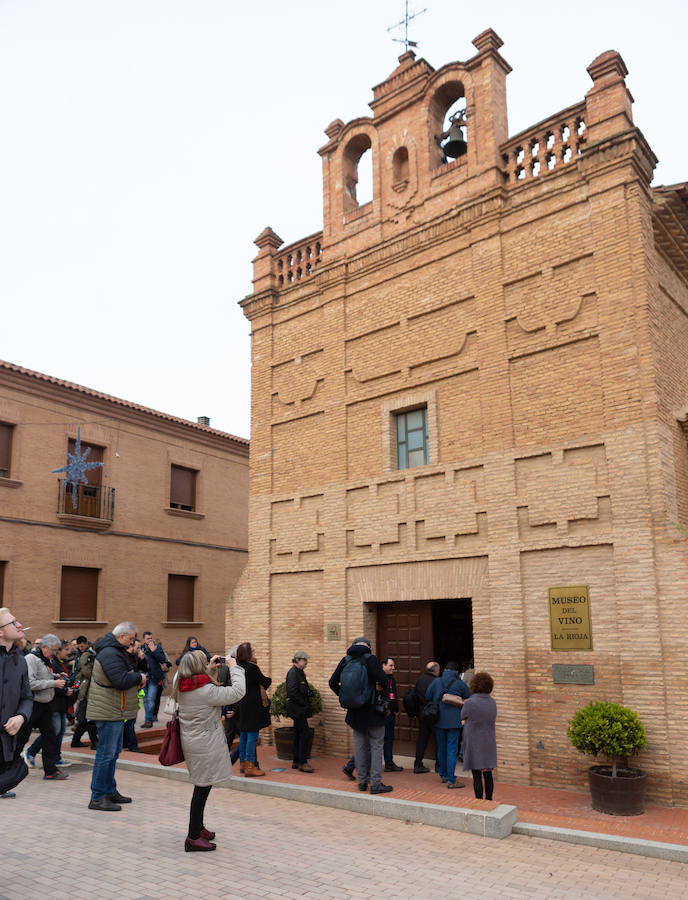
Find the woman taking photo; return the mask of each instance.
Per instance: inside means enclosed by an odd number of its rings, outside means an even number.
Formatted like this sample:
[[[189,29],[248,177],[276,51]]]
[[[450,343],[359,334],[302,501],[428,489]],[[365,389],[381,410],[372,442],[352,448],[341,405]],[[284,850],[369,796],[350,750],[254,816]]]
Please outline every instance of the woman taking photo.
[[[234,681],[234,672],[239,668],[244,669],[246,685],[245,695],[239,706],[239,725],[240,733],[239,748],[240,770],[246,777],[254,777],[266,775],[258,766],[256,749],[259,731],[270,724],[269,702],[265,690],[270,687],[272,680],[263,674],[257,664],[251,643],[245,642],[238,646],[236,652],[237,667],[232,672],[232,681]]]
[[[465,700],[461,713],[463,727],[463,771],[472,771],[475,797],[483,799],[483,780],[486,800],[493,800],[493,778],[492,771],[497,765],[497,754],[495,730],[495,723],[497,715],[497,704],[491,696],[494,684],[491,676],[486,672],[477,672],[472,679],[470,686],[471,696]]]
[[[180,660],[174,692],[179,705],[179,718],[181,742],[190,779],[194,786],[190,809],[189,828],[184,851],[211,851],[216,850],[215,833],[205,828],[203,821],[205,807],[212,785],[231,779],[231,765],[221,717],[221,706],[238,702],[245,694],[245,674],[233,659],[227,659],[227,666],[234,667],[231,686],[221,687],[215,683],[215,675],[220,657],[214,655],[209,664],[202,649],[185,653]]]

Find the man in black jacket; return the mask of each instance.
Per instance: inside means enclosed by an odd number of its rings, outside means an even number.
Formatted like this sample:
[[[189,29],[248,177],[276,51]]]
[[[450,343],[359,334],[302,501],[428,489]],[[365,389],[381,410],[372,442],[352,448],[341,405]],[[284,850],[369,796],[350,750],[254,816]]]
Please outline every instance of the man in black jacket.
[[[303,651],[295,651],[292,661],[293,665],[288,672],[285,680],[286,694],[286,715],[294,721],[293,756],[292,768],[298,769],[303,772],[311,773],[315,770],[308,764],[308,746],[310,734],[308,723],[308,715],[310,711],[310,692],[304,670],[308,663],[309,655]]]
[[[341,690],[342,674],[346,666],[361,660],[367,671],[370,700],[355,708],[347,708],[345,722],[354,731],[354,748],[355,766],[359,783],[359,790],[365,791],[369,781],[371,794],[385,793],[394,790],[391,786],[382,783],[382,760],[385,725],[384,714],[376,710],[376,685],[380,684],[385,698],[389,695],[386,689],[387,678],[377,658],[372,654],[370,641],[365,636],[356,639],[348,649],[347,654],[340,662],[330,678],[329,686],[339,697]]]
[[[29,685],[27,664],[23,656],[14,643],[24,637],[21,623],[13,617],[9,609],[2,607],[0,611],[0,771],[5,771],[12,766],[17,755],[16,737],[21,727],[30,721],[33,705],[33,695]],[[10,799],[15,796],[14,791],[7,791],[0,797]],[[15,779],[9,783],[13,786]]]
[[[385,720],[385,729],[383,749],[384,765],[385,772],[393,772],[402,771],[403,767],[397,765],[393,758],[393,747],[396,716],[399,707],[398,702],[397,684],[393,674],[396,669],[395,659],[388,657],[382,661],[382,668],[386,676],[387,700],[390,714]]]
[[[424,774],[430,771],[424,764],[424,755],[432,730],[427,727],[422,717],[418,718],[418,734],[415,755],[414,774]],[[426,664],[425,670],[418,678],[415,684],[414,689],[418,699],[419,709],[422,710],[425,704],[426,693],[429,686],[440,673],[440,666],[438,662],[431,661]]]

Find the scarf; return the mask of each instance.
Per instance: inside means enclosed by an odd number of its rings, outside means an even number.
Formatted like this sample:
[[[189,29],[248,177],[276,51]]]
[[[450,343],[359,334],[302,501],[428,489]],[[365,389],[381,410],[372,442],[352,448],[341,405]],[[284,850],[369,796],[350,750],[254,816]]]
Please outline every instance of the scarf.
[[[211,683],[211,678],[206,674],[199,674],[187,678],[183,678],[180,680],[179,687],[179,692],[187,692],[192,691],[207,684]]]

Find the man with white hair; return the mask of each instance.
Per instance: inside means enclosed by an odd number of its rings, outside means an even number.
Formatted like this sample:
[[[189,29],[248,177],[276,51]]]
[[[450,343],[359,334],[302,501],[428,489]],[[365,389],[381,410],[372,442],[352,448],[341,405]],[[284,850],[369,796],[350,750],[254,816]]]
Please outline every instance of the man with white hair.
[[[135,671],[133,657],[126,651],[136,638],[137,628],[132,622],[122,622],[95,643],[96,656],[93,666],[88,697],[86,718],[94,722],[98,733],[98,741],[91,782],[91,798],[88,809],[104,811],[121,811],[121,804],[132,802],[131,798],[119,793],[115,778],[116,763],[123,746],[124,720],[135,719],[138,711],[138,690],[146,684],[146,674]]]
[[[29,685],[33,693],[33,711],[29,722],[22,727],[18,743],[23,747],[28,739],[33,728],[38,728],[41,736],[41,747],[44,774],[42,779],[52,781],[65,780],[69,776],[57,768],[60,750],[57,735],[54,727],[52,702],[55,695],[55,688],[65,688],[66,679],[57,677],[50,667],[50,661],[61,645],[61,639],[55,634],[47,634],[38,640],[33,650],[25,657],[28,669]],[[27,751],[26,760],[29,765],[34,766],[33,758]]]
[[[9,770],[13,767],[21,749],[17,744],[17,737],[22,727],[30,720],[33,706],[33,697],[29,685],[27,664],[15,643],[25,636],[20,622],[12,614],[8,608],[2,607],[0,611],[0,772],[4,783]],[[17,784],[21,776],[15,775],[0,796],[4,799],[15,798],[14,792],[6,788]],[[21,764],[24,774],[27,770]]]

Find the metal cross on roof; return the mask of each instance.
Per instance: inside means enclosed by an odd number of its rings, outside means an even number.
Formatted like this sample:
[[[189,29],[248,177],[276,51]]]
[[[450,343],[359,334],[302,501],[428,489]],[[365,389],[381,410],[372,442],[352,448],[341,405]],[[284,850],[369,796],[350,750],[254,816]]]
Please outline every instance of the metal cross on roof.
[[[104,462],[87,462],[86,459],[92,448],[87,447],[82,455],[81,448],[80,427],[78,427],[74,455],[66,450],[66,455],[68,460],[68,464],[51,472],[53,474],[62,473],[66,473],[65,484],[71,483],[73,486],[72,499],[73,509],[76,509],[77,503],[77,490],[78,484],[89,484],[85,474],[87,470],[103,466]]]
[[[408,30],[409,22],[423,14],[427,11],[427,8],[409,13],[409,5],[408,0],[405,0],[405,14],[404,18],[394,25],[387,28],[388,32],[400,27],[404,25],[404,38],[393,38],[394,42],[405,43],[405,51],[408,51],[409,47],[417,47],[419,43],[408,39]]]

